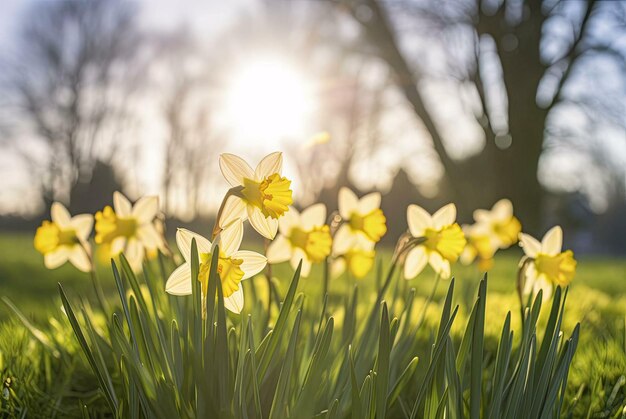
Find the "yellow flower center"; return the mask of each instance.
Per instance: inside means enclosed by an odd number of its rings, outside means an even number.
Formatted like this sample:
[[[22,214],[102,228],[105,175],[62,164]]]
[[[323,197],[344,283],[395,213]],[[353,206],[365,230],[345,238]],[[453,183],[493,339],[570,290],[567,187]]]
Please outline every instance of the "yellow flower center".
[[[239,289],[239,284],[244,275],[244,273],[241,267],[243,260],[225,256],[220,252],[218,259],[217,274],[219,275],[224,298],[226,298],[230,296]],[[199,268],[198,280],[201,282],[203,294],[206,295],[208,291],[209,271],[210,273],[212,255],[209,253],[201,253],[200,256],[201,262]]]
[[[290,187],[291,181],[275,173],[267,177],[263,181],[259,182],[244,177],[244,187],[241,192],[244,198],[249,204],[259,208],[265,217],[270,217],[277,219],[284,214],[288,210],[288,206],[293,203],[292,194]]]
[[[110,206],[106,206],[103,211],[98,211],[95,216],[95,242],[99,244],[110,242],[117,237],[123,237],[130,238],[136,235],[138,227],[138,223],[136,219],[132,217],[118,217]]]
[[[551,256],[541,253],[538,254],[535,260],[535,266],[538,273],[545,275],[548,280],[553,283],[564,286],[569,284],[572,280],[575,274],[576,265],[577,263],[573,256],[572,250],[568,250],[553,256]]]
[[[521,224],[516,217],[512,217],[507,220],[502,220],[494,223],[492,227],[494,232],[502,243],[503,246],[509,246],[517,242],[519,233],[521,232]]]
[[[460,226],[456,223],[444,227],[438,230],[427,228],[425,231],[424,236],[426,240],[423,244],[427,249],[429,251],[434,251],[440,254],[445,259],[451,262],[455,262],[463,250],[466,244],[466,240],[463,232]]]
[[[343,257],[345,260],[349,271],[355,278],[363,278],[371,269],[374,263],[375,251],[371,250],[351,249]]]
[[[378,208],[367,214],[363,215],[356,213],[352,213],[350,217],[349,224],[352,229],[356,231],[360,231],[366,235],[371,241],[378,242],[387,231],[386,224],[386,218],[381,209]]]
[[[46,254],[54,251],[60,247],[65,246],[72,246],[78,243],[78,238],[74,229],[60,229],[57,224],[47,220],[42,222],[42,225],[37,229],[34,240],[34,245],[37,251],[43,254]]]
[[[297,227],[292,229],[289,236],[289,239],[293,246],[301,248],[306,254],[308,259],[312,262],[317,263],[323,261],[330,253],[332,245],[332,239],[329,228],[326,224],[320,227],[315,227],[310,231],[305,231]]]

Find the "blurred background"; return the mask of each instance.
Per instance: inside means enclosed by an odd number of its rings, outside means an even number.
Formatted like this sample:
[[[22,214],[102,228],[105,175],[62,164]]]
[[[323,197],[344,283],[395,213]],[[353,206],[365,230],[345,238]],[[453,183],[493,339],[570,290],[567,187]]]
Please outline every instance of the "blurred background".
[[[380,189],[389,223],[388,244],[406,229],[405,206],[415,202],[431,211],[450,201],[458,205],[460,222],[470,222],[473,209],[491,207],[499,198],[510,198],[526,232],[540,236],[553,223],[564,226],[566,246],[578,253],[626,255],[626,1],[468,0],[207,1],[89,0],[2,0],[0,12],[0,232],[28,232],[31,238],[53,200],[67,204],[72,213],[94,212],[111,203],[113,190],[120,190],[132,198],[157,193],[172,230],[181,223],[197,225],[197,231],[205,231],[227,187],[217,165],[220,152],[238,153],[253,164],[270,151],[283,150],[287,177],[292,178],[297,207],[321,201],[334,210],[338,188],[348,186],[362,193]]]

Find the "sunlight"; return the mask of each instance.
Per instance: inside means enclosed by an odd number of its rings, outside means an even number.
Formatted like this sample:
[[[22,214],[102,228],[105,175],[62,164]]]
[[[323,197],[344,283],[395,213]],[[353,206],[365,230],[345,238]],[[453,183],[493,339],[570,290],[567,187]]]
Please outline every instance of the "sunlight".
[[[313,101],[310,84],[296,68],[288,62],[273,59],[254,62],[235,73],[230,84],[227,89],[226,104],[226,117],[239,136],[278,141],[286,137],[296,137],[306,135],[307,121],[311,112]]]

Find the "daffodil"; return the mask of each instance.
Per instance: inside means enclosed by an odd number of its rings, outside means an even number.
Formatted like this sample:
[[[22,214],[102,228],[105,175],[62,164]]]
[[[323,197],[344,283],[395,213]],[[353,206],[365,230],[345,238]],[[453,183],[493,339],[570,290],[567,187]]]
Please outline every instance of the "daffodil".
[[[232,312],[240,313],[244,303],[244,294],[239,282],[258,274],[266,265],[267,261],[266,257],[255,252],[239,249],[243,236],[243,225],[240,220],[236,220],[223,229],[216,239],[214,244],[219,244],[219,251],[217,271],[223,291],[225,307]],[[192,293],[192,282],[190,262],[192,257],[191,252],[191,242],[195,238],[198,251],[199,265],[199,274],[197,280],[201,282],[203,295],[207,298],[208,283],[212,257],[215,247],[209,240],[198,234],[185,229],[178,229],[176,236],[176,242],[185,262],[172,273],[166,283],[166,292],[173,295],[188,295]]]
[[[363,240],[356,240],[354,245],[345,250],[342,254],[336,255],[331,266],[331,273],[333,277],[337,277],[347,270],[353,277],[360,279],[366,276],[370,271],[374,265],[375,257],[374,242]]]
[[[44,257],[44,263],[47,268],[54,269],[69,261],[78,269],[84,272],[92,271],[92,266],[88,238],[91,232],[93,224],[93,216],[89,214],[82,214],[71,217],[68,211],[62,204],[56,202],[51,205],[51,221],[45,220],[37,230],[34,240],[34,246]]]
[[[344,222],[337,231],[334,238],[336,244],[341,248],[347,248],[354,245],[355,241],[370,241],[374,243],[378,242],[387,230],[386,223],[386,219],[380,207],[381,201],[381,194],[376,192],[366,195],[360,199],[348,188],[342,187],[339,192],[338,201],[339,211],[340,215]]]
[[[286,213],[293,202],[291,186],[291,181],[285,177],[281,176],[282,166],[282,153],[274,152],[263,158],[254,171],[242,158],[232,154],[221,154],[219,161],[221,171],[228,182],[236,191],[233,195],[228,197],[219,220],[219,226],[223,228],[235,219],[248,219],[255,230],[268,239],[274,239],[278,229],[278,219]]]
[[[472,225],[464,225],[462,229],[465,235],[467,242],[465,247],[460,256],[460,261],[465,265],[469,265],[478,259],[478,266],[481,271],[485,272],[491,269],[493,265],[493,259],[495,254],[498,249],[495,244],[488,226],[484,224],[477,223]]]
[[[534,293],[542,288],[549,295],[554,285],[566,286],[571,282],[574,277],[577,263],[571,250],[562,251],[562,230],[560,226],[555,226],[546,233],[541,242],[540,242],[528,234],[520,233],[519,237],[520,243],[526,255],[530,261],[525,270],[525,279],[524,294]]]
[[[423,242],[408,251],[405,262],[404,271],[405,278],[410,279],[418,275],[428,263],[442,278],[449,278],[451,274],[450,263],[456,261],[465,247],[466,239],[460,226],[455,222],[456,216],[456,208],[453,204],[449,204],[436,211],[432,216],[422,208],[416,205],[410,205],[407,210],[407,218],[410,234],[416,238],[424,238]]]
[[[502,199],[495,203],[491,210],[487,210],[481,209],[475,210],[473,215],[476,222],[487,226],[493,236],[496,246],[502,248],[506,248],[517,242],[519,233],[521,232],[521,224],[517,218],[513,215],[513,207],[511,201],[507,199]]]
[[[156,229],[153,222],[158,211],[158,198],[154,196],[143,197],[136,202],[134,207],[124,195],[116,191],[113,196],[113,209],[109,206],[96,213],[95,218],[95,242],[109,247],[111,258],[123,252],[132,268],[140,271],[146,249],[156,249],[163,245],[163,239]]]
[[[326,208],[324,204],[316,204],[309,207],[300,214],[295,208],[291,208],[279,221],[279,229],[280,233],[267,249],[268,262],[274,264],[289,261],[294,270],[302,260],[301,276],[308,277],[312,264],[322,262],[331,253],[332,239],[328,225],[325,225],[326,213]]]

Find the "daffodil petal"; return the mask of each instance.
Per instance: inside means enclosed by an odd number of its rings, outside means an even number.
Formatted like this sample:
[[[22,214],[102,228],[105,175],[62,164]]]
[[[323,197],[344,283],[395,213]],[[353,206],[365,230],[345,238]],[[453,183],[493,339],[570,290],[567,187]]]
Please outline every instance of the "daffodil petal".
[[[152,222],[157,214],[158,210],[158,197],[154,196],[146,196],[141,198],[137,201],[132,209],[132,216],[138,220],[140,224],[148,223]]]
[[[301,225],[301,216],[299,212],[293,207],[289,207],[289,209],[283,216],[279,218],[279,229],[280,233],[286,236],[290,234],[292,228]]]
[[[411,279],[415,277],[420,274],[428,262],[429,258],[423,246],[417,246],[409,251],[406,257],[404,268],[404,275],[406,279]]]
[[[445,260],[438,252],[430,252],[428,261],[433,270],[439,274],[443,279],[448,279],[450,276],[450,265],[449,261]]]
[[[83,272],[91,272],[91,262],[88,255],[82,247],[76,244],[72,249],[69,255],[69,261],[78,269]]]
[[[311,263],[308,259],[306,254],[303,250],[299,248],[295,248],[292,257],[290,261],[291,266],[295,269],[297,269],[299,263],[302,261],[302,266],[300,274],[301,274],[301,277],[305,278],[309,275],[311,267]]]
[[[77,237],[82,240],[87,240],[92,230],[94,219],[91,214],[81,214],[75,216],[71,218],[70,224],[72,228],[76,231]]]
[[[339,258],[334,260],[331,265],[330,272],[331,273],[331,277],[336,278],[338,277],[345,272],[346,268],[346,262],[343,258]]]
[[[358,212],[361,214],[367,214],[379,208],[381,203],[381,194],[378,192],[375,192],[368,194],[363,197],[359,200],[358,207]]]
[[[234,196],[229,196],[225,204],[220,218],[219,223],[220,228],[224,228],[236,219],[240,219],[243,223],[247,218],[246,208],[246,204],[241,198]]]
[[[300,214],[301,227],[305,230],[310,230],[315,227],[318,227],[324,225],[326,221],[326,206],[322,203],[311,205]]]
[[[341,217],[345,219],[349,219],[352,213],[358,211],[359,202],[358,198],[350,189],[346,187],[342,187],[339,191],[338,196],[338,204],[339,210]]]
[[[115,212],[118,217],[130,217],[132,214],[132,205],[128,199],[124,195],[118,191],[114,191],[113,198],[114,208]]]
[[[529,235],[524,233],[520,233],[519,238],[520,246],[523,248],[524,252],[528,257],[535,258],[540,251],[541,253],[541,243],[533,237]]]
[[[271,243],[268,247],[266,254],[267,256],[267,261],[272,264],[281,263],[289,260],[292,256],[293,250],[291,245],[288,239],[283,235],[279,234]]]
[[[256,180],[261,180],[273,174],[280,174],[282,170],[282,152],[273,152],[262,159],[256,167],[254,175]]]
[[[478,209],[473,212],[473,216],[474,220],[478,223],[489,223],[491,220],[491,212],[487,210],[483,209]]]
[[[232,187],[243,185],[243,178],[254,179],[254,172],[247,162],[237,156],[232,154],[225,153],[220,155],[219,162],[220,170],[227,181]]]
[[[171,274],[166,283],[166,292],[172,295],[182,296],[185,295],[190,295],[192,292],[191,273],[191,269],[188,263],[184,263],[184,264],[180,266]]]
[[[548,231],[543,238],[541,244],[541,252],[551,256],[555,255],[561,252],[562,246],[562,236],[563,232],[560,226],[555,226]]]
[[[224,304],[225,308],[234,313],[240,314],[243,309],[244,303],[244,297],[243,290],[240,286],[235,292],[228,297],[224,299]]]
[[[508,219],[513,216],[513,206],[511,201],[507,199],[502,199],[497,202],[493,206],[491,211],[493,219],[500,220]]]
[[[185,261],[188,262],[190,261],[191,248],[192,239],[196,238],[196,244],[198,249],[198,253],[211,253],[211,242],[202,236],[196,233],[186,229],[180,228],[177,230],[176,239],[177,245]]]
[[[412,204],[408,206],[407,211],[407,221],[410,232],[412,236],[417,237],[422,237],[424,234],[426,228],[432,227],[433,222],[430,214],[420,206]]]
[[[433,224],[434,229],[440,229],[451,224],[455,223],[456,217],[456,207],[454,204],[450,203],[441,208],[436,212],[432,215]]]
[[[112,241],[111,246],[110,252],[111,256],[115,256],[122,252],[125,249],[127,241],[126,237],[121,236],[116,238]]]
[[[219,236],[219,240],[218,244],[220,247],[220,251],[224,253],[227,257],[231,255],[238,250],[241,244],[243,237],[243,223],[239,220],[234,220],[232,223],[222,230]]]
[[[244,273],[242,280],[249,278],[257,274],[263,270],[267,264],[267,258],[264,256],[256,252],[245,250],[240,250],[234,253],[233,253],[232,257],[236,259],[242,259],[243,261],[240,267]]]
[[[139,227],[137,233],[138,237],[141,242],[146,248],[153,249],[161,247],[162,243],[162,237],[157,231],[155,227],[152,223],[147,223]]]
[[[346,253],[353,245],[355,241],[354,234],[349,226],[343,223],[336,232],[333,241],[333,253],[336,255],[341,255]]]
[[[250,223],[255,230],[260,234],[265,237],[269,239],[273,239],[277,233],[278,227],[278,220],[268,217],[266,218],[260,210],[256,207],[248,206],[247,208],[248,216]]]
[[[51,220],[56,224],[62,229],[67,228],[71,226],[71,216],[67,209],[66,209],[64,205],[58,202],[54,202],[51,207]]]
[[[65,263],[68,259],[70,254],[70,250],[66,247],[62,247],[52,252],[50,252],[44,255],[44,265],[49,269],[53,269],[57,268]]]
[[[142,263],[144,254],[144,248],[140,241],[134,238],[128,240],[125,251],[124,250],[124,255],[135,272],[141,270]]]

